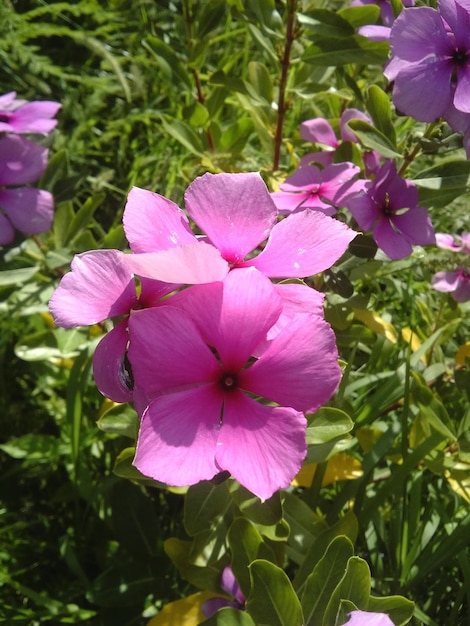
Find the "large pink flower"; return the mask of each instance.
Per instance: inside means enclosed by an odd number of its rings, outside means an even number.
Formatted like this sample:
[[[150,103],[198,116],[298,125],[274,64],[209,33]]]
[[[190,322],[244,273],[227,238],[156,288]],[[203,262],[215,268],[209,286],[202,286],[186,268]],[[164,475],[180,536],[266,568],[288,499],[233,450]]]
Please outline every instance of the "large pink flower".
[[[393,622],[387,614],[383,613],[377,613],[355,610],[350,613],[350,618],[345,626],[394,626]]]
[[[313,211],[303,211],[277,222],[278,212],[265,184],[258,173],[207,174],[195,179],[185,193],[185,206],[189,215],[205,236],[206,245],[201,241],[195,247],[196,238],[186,227],[184,214],[175,204],[163,197],[148,191],[134,188],[129,195],[123,219],[126,235],[135,254],[127,256],[126,262],[131,271],[140,276],[173,282],[203,282],[204,271],[212,271],[206,282],[220,279],[213,277],[213,261],[208,258],[207,266],[201,261],[199,265],[201,281],[190,281],[178,275],[179,267],[194,266],[207,244],[217,249],[230,268],[243,267],[255,267],[271,278],[301,278],[321,272],[330,267],[345,251],[356,233],[343,223]],[[192,261],[160,262],[159,251],[162,238],[172,237],[180,250],[171,252],[183,256],[185,249],[195,253]],[[146,242],[144,251],[140,242]],[[169,216],[162,221],[161,215]]]
[[[334,333],[327,323],[318,315],[298,315],[276,335],[259,359],[252,357],[282,312],[282,302],[271,282],[255,269],[234,269],[220,282],[188,288],[179,307],[165,306],[132,312],[129,321],[130,346],[128,354],[134,376],[136,397],[142,393],[144,409],[134,464],[144,474],[171,485],[189,485],[227,470],[242,484],[262,499],[268,498],[277,490],[288,486],[300,467],[306,453],[304,412],[316,409],[330,398],[339,383],[340,377]]]

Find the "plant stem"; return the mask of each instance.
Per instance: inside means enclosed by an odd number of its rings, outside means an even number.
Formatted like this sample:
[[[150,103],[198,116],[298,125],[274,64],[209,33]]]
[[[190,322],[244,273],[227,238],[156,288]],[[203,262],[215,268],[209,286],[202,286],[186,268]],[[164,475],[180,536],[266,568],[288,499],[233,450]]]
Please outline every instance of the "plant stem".
[[[273,172],[279,169],[280,152],[283,135],[283,127],[285,115],[287,109],[286,96],[286,92],[288,72],[290,63],[290,55],[293,42],[295,39],[294,29],[297,0],[287,0],[287,14],[286,37],[283,56],[281,60],[281,74],[279,87],[278,108],[278,113],[276,131],[274,145]]]

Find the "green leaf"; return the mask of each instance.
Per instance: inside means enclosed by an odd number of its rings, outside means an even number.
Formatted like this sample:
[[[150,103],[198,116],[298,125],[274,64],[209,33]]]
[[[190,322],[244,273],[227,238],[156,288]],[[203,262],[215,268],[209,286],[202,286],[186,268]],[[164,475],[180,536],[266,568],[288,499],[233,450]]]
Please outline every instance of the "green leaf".
[[[257,96],[269,103],[272,103],[274,97],[272,80],[267,68],[261,63],[252,61],[248,65],[248,79],[249,83],[253,88]]]
[[[321,626],[336,626],[338,613],[341,609],[340,605],[342,600],[348,600],[361,610],[365,610],[367,608],[370,592],[370,571],[366,561],[356,556],[351,556],[348,561],[345,573],[333,592],[329,600]]]
[[[420,203],[430,208],[436,207],[444,207],[458,197],[466,193],[470,190],[470,161],[456,160],[452,160],[431,167],[419,173],[417,177],[412,180],[419,187],[419,193]]]
[[[136,411],[129,405],[121,404],[117,405],[114,405],[99,418],[97,422],[98,428],[104,432],[106,432],[129,437],[134,440],[138,434],[139,422]]]
[[[246,609],[258,626],[303,626],[303,616],[300,602],[285,572],[274,564],[263,560],[256,560],[250,566],[251,585],[252,591],[246,602]]]
[[[338,15],[342,17],[345,20],[355,29],[365,25],[368,25],[377,23],[380,17],[380,10],[379,6],[373,5],[361,6],[347,7],[338,11]]]
[[[367,611],[372,612],[384,613],[388,614],[395,626],[403,626],[408,623],[412,616],[415,606],[413,602],[401,596],[395,595],[396,596],[378,597],[370,596]]]
[[[200,139],[191,127],[179,120],[166,121],[162,116],[160,119],[164,130],[180,143],[192,153],[198,156],[202,156],[204,150]]]
[[[390,142],[393,147],[396,148],[396,136],[395,129],[392,122],[390,100],[386,93],[381,88],[376,85],[371,85],[368,90],[366,103],[368,112],[371,116],[375,126]]]
[[[241,485],[235,484],[235,488],[232,491],[233,500],[245,517],[258,524],[265,526],[269,526],[274,525],[281,521],[282,517],[282,510],[280,492],[275,492],[271,498],[263,502],[249,491]]]
[[[200,626],[257,626],[249,614],[245,611],[244,611],[229,607],[225,607],[220,609],[211,617],[207,620],[201,623]]]
[[[354,119],[346,123],[349,127],[359,139],[364,147],[371,150],[374,150],[386,158],[400,158],[401,154],[398,153],[394,144],[385,134],[373,126],[363,120]]]
[[[84,229],[88,227],[91,219],[95,211],[102,203],[106,197],[105,193],[101,192],[94,195],[87,199],[84,204],[75,215],[69,226],[66,236],[65,242],[66,244],[75,240],[82,233]]]
[[[155,487],[166,488],[164,484],[144,476],[133,464],[133,462],[135,455],[135,447],[128,447],[121,451],[117,457],[113,469],[113,473],[118,476],[150,487]]]
[[[341,436],[349,433],[354,427],[354,423],[348,415],[342,410],[330,407],[322,407],[316,412],[311,420],[309,420],[309,425],[306,432],[307,444],[319,444],[326,443]]]
[[[303,590],[303,587],[308,577],[325,553],[331,541],[337,537],[343,535],[349,539],[353,544],[356,539],[358,532],[358,524],[356,516],[351,513],[347,513],[335,524],[320,534],[312,544],[306,553],[304,561],[298,571],[294,580],[294,586],[299,592]]]
[[[0,286],[3,287],[13,285],[17,285],[26,282],[36,274],[39,268],[35,266],[34,267],[20,268],[13,270],[8,270],[0,271]]]
[[[274,554],[264,541],[262,536],[251,522],[244,518],[236,518],[231,525],[228,534],[228,542],[232,556],[232,570],[243,593],[247,597],[251,590],[251,582],[249,570],[249,565],[257,559],[264,559],[274,563],[275,559]]]
[[[344,38],[334,37],[322,39],[317,38],[314,45],[307,48],[302,58],[305,62],[323,66],[340,66],[352,64],[358,64],[371,65],[375,64],[382,65],[386,62],[388,55],[389,47],[387,42],[373,42],[356,34],[355,36]]]
[[[330,599],[335,589],[345,574],[349,558],[353,556],[354,552],[353,544],[346,536],[338,536],[331,541],[324,555],[307,578],[302,595],[301,601],[305,622],[305,626],[317,626],[317,624],[321,624]]]
[[[295,495],[288,492],[284,492],[283,499],[284,520],[289,524],[290,532],[287,542],[287,555],[299,566],[304,559],[308,549],[320,534],[327,529],[326,522],[311,509],[305,502]]]
[[[314,9],[304,13],[299,16],[299,21],[304,24],[307,32],[311,31],[315,35],[334,37],[340,38],[345,37],[349,37],[353,35],[355,30],[348,21],[335,12],[325,9]]]
[[[202,481],[197,484],[190,487],[186,494],[184,506],[184,523],[186,531],[190,536],[194,536],[200,532],[209,530],[212,526],[216,524],[217,520],[225,514],[231,502],[227,481],[217,485],[209,481]]]
[[[183,578],[200,589],[210,590],[221,594],[220,584],[221,572],[221,566],[213,565],[195,565],[192,558],[191,554],[193,546],[192,542],[184,541],[172,536],[164,542],[164,548],[165,552],[178,569]]]

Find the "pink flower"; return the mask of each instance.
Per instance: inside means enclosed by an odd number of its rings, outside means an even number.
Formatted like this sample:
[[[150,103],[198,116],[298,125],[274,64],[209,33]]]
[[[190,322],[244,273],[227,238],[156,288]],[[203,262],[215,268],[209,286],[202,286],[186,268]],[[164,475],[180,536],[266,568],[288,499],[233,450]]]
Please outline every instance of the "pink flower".
[[[455,301],[460,303],[470,300],[470,271],[463,267],[459,267],[453,271],[444,271],[436,273],[433,277],[431,283],[434,289],[441,292],[450,293]]]
[[[144,397],[136,404],[147,407],[143,412],[134,465],[145,475],[172,485],[191,485],[225,470],[261,499],[268,499],[277,489],[287,487],[299,469],[306,453],[304,412],[316,409],[329,399],[338,385],[341,374],[338,364],[334,333],[328,324],[318,315],[298,315],[278,333],[257,360],[253,356],[282,311],[282,301],[269,280],[255,269],[232,270],[222,282],[193,286],[182,293],[179,307],[165,306],[132,312],[129,321],[129,356],[135,383],[135,395]]]
[[[347,205],[353,216],[361,228],[365,231],[371,231],[378,246],[392,259],[396,260],[409,256],[412,252],[412,245],[426,245],[435,243],[435,237],[431,221],[426,209],[418,206],[418,192],[416,186],[410,181],[399,176],[393,161],[389,160],[382,165],[373,181],[369,182],[366,189],[347,201]]]
[[[352,181],[359,171],[359,167],[350,162],[327,165],[323,170],[313,165],[302,166],[283,183],[279,186],[281,191],[273,192],[271,196],[281,214],[291,214],[308,209],[319,211],[328,216],[334,215],[337,209],[351,194],[356,193],[364,187],[364,181]]]
[[[53,218],[53,199],[51,194],[47,191],[29,187],[19,186],[34,182],[41,177],[47,166],[48,150],[26,139],[12,135],[6,135],[0,141],[0,245],[7,245],[13,241],[15,229],[27,235],[33,235],[48,231],[51,226]]]
[[[443,233],[436,233],[436,243],[438,247],[454,252],[462,252],[470,256],[470,232],[463,232],[460,236]]]
[[[344,626],[395,626],[391,620],[387,614],[381,613],[375,613],[357,610],[350,612],[350,617],[349,621]]]
[[[201,261],[196,268],[198,259],[208,246],[217,250],[226,264],[225,273],[231,268],[254,267],[271,278],[301,278],[321,272],[330,267],[345,251],[356,233],[343,223],[312,211],[302,211],[277,222],[278,212],[265,183],[257,173],[215,174],[208,173],[194,180],[185,193],[185,206],[190,217],[204,234],[202,242],[188,231],[181,237],[181,221],[188,220],[177,205],[159,195],[143,190],[131,190],[123,218],[126,235],[134,252],[144,252],[141,242],[145,243],[145,254],[126,255],[126,262],[130,270],[140,276],[171,282],[198,283],[220,280],[224,272],[222,262],[215,268],[216,255],[206,250],[207,263]],[[182,250],[174,250],[175,262],[170,262],[170,255],[162,262],[158,252],[148,252],[160,249],[162,237],[166,240],[176,237],[177,245]],[[181,267],[199,269],[196,280],[191,281],[179,273]],[[157,216],[171,213],[168,224]],[[194,253],[191,259],[183,258],[186,249]],[[216,268],[220,276],[214,278]],[[263,245],[261,252],[252,256]],[[208,276],[204,281],[204,271]]]
[[[205,601],[201,609],[206,618],[210,617],[221,608],[228,606],[241,610],[245,610],[245,598],[241,590],[230,566],[226,566],[222,572],[221,581],[221,586],[224,591],[234,599],[232,601],[222,597],[215,597]]]
[[[23,100],[16,99],[16,92],[10,92],[0,96],[0,132],[9,132],[18,134],[27,133],[33,133],[48,134],[57,124],[57,120],[52,119],[57,113],[61,106],[59,103],[51,101],[37,101],[27,102]]]

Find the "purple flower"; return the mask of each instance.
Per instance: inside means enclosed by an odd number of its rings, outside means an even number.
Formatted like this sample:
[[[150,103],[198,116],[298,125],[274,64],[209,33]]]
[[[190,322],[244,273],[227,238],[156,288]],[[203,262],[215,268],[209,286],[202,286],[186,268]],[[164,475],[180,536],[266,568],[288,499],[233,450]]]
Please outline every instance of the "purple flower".
[[[208,600],[204,603],[201,609],[205,617],[209,618],[221,608],[226,607],[232,607],[241,610],[245,610],[245,598],[241,590],[230,566],[226,566],[222,572],[221,581],[221,589],[234,599],[230,600],[223,597],[215,597]]]
[[[54,206],[52,195],[47,191],[34,188],[21,186],[38,180],[44,172],[47,166],[48,150],[37,144],[15,135],[7,135],[0,140],[0,245],[7,245],[13,241],[15,229],[27,235],[33,235],[48,231],[52,223]]]
[[[374,180],[368,183],[367,188],[356,196],[348,200],[347,205],[358,224],[364,231],[371,231],[378,246],[393,260],[404,258],[412,253],[412,245],[426,245],[435,243],[435,237],[432,223],[426,209],[418,205],[418,192],[416,186],[410,181],[399,176],[393,161],[388,160],[381,166]]]
[[[450,293],[453,299],[457,302],[461,303],[470,300],[470,271],[463,267],[459,267],[453,271],[444,271],[436,273],[433,277],[431,283],[434,289],[441,292]]]
[[[33,133],[48,134],[57,124],[57,120],[52,119],[57,113],[61,106],[59,103],[52,101],[37,101],[27,102],[16,98],[16,92],[10,92],[0,96],[0,132],[9,132],[18,134],[29,133]]]
[[[391,620],[387,614],[381,613],[376,613],[357,610],[350,612],[350,617],[349,621],[344,626],[395,626]]]
[[[392,58],[384,73],[390,81],[394,81],[393,100],[397,108],[402,112],[424,122],[431,122],[441,117],[452,116],[454,111],[468,115],[470,111],[470,8],[468,4],[458,0],[439,0],[438,11],[429,7],[416,7],[403,10],[393,25],[390,38]]]
[[[319,315],[299,314],[275,336],[259,358],[254,358],[257,348],[282,312],[282,301],[270,280],[254,268],[232,270],[223,281],[193,286],[181,292],[178,306],[163,306],[132,312],[129,321],[129,358],[135,382],[134,397],[142,394],[143,400],[137,399],[138,406],[144,406],[134,465],[145,475],[172,485],[191,485],[225,470],[259,498],[267,499],[278,489],[287,487],[300,468],[306,453],[304,412],[317,409],[334,394],[341,377],[334,334],[330,326]]]
[[[391,28],[395,20],[395,15],[390,0],[353,0],[350,6],[377,5],[380,7],[380,14],[382,25],[367,25],[359,28],[358,31],[361,35],[373,41],[384,41],[389,40]],[[416,0],[403,0],[403,5],[406,7],[414,6]]]
[[[292,175],[288,177],[284,183],[280,184],[280,191],[271,194],[279,212],[283,214],[293,214],[306,209],[314,209],[328,216],[335,215],[338,206],[342,206],[346,198],[362,189],[365,181],[354,181],[353,179],[359,171],[359,167],[349,162],[335,164],[327,165],[323,170],[316,166],[310,165],[301,167]]]

